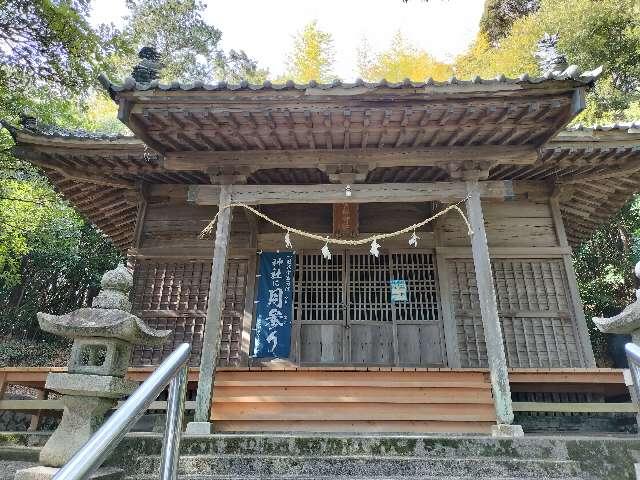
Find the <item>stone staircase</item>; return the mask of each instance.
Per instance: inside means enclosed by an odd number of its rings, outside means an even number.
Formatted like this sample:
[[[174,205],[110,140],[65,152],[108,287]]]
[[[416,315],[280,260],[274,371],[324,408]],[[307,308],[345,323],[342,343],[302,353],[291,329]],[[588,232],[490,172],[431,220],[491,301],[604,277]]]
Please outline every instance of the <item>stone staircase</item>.
[[[571,480],[601,478],[614,479],[619,477],[585,475],[581,463],[570,457],[566,444],[556,439],[534,438],[499,440],[486,437],[441,437],[373,435],[362,436],[329,434],[301,435],[274,434],[189,436],[183,438],[179,468],[179,480],[222,480],[249,479],[273,480],[386,479],[421,480],[438,479],[511,480],[556,479]],[[129,437],[112,459],[121,460],[129,480],[157,480],[160,462],[160,437],[137,435],[135,443]]]
[[[485,436],[455,435],[430,436],[390,434],[267,434],[220,434],[205,436],[184,436],[181,446],[179,480],[186,480],[384,480],[516,480],[602,480],[635,480],[634,464],[640,457],[640,438],[634,435],[600,437],[534,436],[512,439],[497,439]],[[107,461],[104,467],[116,467],[124,470],[127,480],[149,480],[158,478],[162,435],[157,433],[136,433],[127,435]],[[0,437],[0,470],[7,470],[0,478],[13,479],[12,471],[23,462],[33,462],[46,437],[27,433],[16,433]]]

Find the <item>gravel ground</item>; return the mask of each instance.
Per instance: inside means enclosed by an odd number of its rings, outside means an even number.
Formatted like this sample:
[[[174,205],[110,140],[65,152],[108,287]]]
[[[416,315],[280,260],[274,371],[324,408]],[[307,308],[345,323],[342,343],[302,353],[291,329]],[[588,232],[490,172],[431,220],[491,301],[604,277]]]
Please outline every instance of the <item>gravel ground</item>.
[[[13,480],[16,471],[22,469],[38,465],[32,462],[16,461],[8,461],[0,459],[0,480]]]

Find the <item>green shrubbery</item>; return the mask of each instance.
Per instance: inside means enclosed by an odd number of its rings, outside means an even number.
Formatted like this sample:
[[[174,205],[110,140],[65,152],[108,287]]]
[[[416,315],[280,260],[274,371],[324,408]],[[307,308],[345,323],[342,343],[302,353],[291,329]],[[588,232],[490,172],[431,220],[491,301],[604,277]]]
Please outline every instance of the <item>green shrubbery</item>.
[[[43,339],[39,341],[15,339],[3,339],[0,343],[0,367],[21,366],[28,366],[32,367],[43,366],[66,366],[71,343],[60,339],[49,341]]]

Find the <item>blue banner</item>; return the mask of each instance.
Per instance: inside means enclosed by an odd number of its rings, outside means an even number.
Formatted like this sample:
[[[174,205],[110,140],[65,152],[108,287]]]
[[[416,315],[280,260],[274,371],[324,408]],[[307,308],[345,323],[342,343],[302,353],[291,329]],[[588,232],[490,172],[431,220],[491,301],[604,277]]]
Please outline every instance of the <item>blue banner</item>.
[[[293,288],[295,265],[294,253],[286,253],[263,252],[259,258],[259,269],[256,317],[253,357],[260,358],[288,358],[290,351],[292,318],[293,312]]]

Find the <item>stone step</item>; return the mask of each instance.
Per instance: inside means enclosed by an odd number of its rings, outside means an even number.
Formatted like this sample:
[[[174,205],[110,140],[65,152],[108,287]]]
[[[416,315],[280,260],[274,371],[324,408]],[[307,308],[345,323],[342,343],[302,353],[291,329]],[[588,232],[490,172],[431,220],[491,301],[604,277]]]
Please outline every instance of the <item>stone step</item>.
[[[18,460],[10,460],[3,458],[0,454],[0,480],[14,480],[14,478],[16,471],[37,466],[37,463],[33,462],[24,461]]]
[[[217,455],[224,454],[247,455],[281,455],[322,457],[327,456],[372,456],[383,455],[389,457],[454,458],[467,458],[542,459],[569,460],[566,444],[561,438],[533,438],[527,437],[505,440],[488,437],[458,436],[438,437],[403,435],[358,435],[302,434],[297,435],[279,434],[217,434],[209,436],[184,435],[182,439],[180,451],[181,455]],[[122,458],[159,454],[162,443],[162,436],[150,434],[137,434],[135,438],[125,439],[120,450]]]
[[[369,478],[446,477],[501,478],[499,477],[560,479],[565,479],[579,476],[580,472],[579,466],[576,462],[564,460],[468,458],[440,458],[377,456],[328,456],[236,455],[188,455],[180,457],[178,473],[182,476],[203,476],[203,478],[236,477],[261,479],[265,477],[289,477],[298,479],[317,478],[343,478],[364,477]],[[128,476],[153,475],[159,471],[160,456],[140,456],[126,470]]]
[[[19,446],[0,446],[0,459],[7,460],[29,462],[38,462],[40,452],[41,448],[37,447]]]
[[[255,479],[264,480],[344,480],[344,477],[332,476],[300,476],[294,477],[272,476],[243,477],[237,476],[191,475],[179,475],[177,480],[251,480]],[[376,480],[541,480],[541,477],[480,477],[476,475],[468,476],[414,476],[410,477],[402,476],[395,476],[376,477]],[[125,477],[125,480],[157,480],[158,474],[154,475],[149,475],[130,477]],[[348,477],[349,480],[372,480],[372,477]],[[582,477],[563,477],[563,480],[586,480]]]

